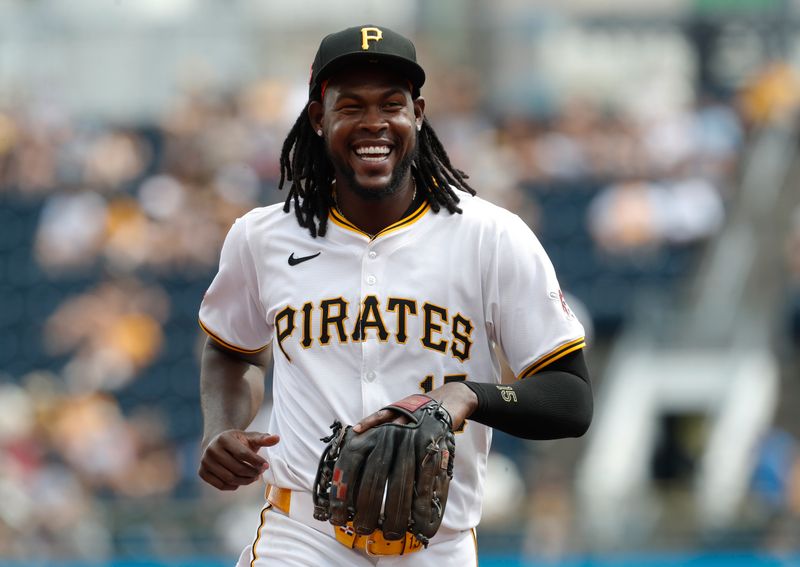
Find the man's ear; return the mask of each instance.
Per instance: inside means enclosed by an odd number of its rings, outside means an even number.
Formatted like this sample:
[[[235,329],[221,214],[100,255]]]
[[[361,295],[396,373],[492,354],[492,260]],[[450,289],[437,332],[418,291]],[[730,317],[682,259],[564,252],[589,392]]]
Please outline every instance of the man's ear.
[[[307,110],[307,114],[313,130],[319,134],[322,130],[322,121],[324,113],[324,108],[321,102],[317,101],[311,101],[308,105]]]
[[[424,118],[425,100],[422,96],[416,98],[413,102],[414,107],[415,119],[417,130],[421,129]]]

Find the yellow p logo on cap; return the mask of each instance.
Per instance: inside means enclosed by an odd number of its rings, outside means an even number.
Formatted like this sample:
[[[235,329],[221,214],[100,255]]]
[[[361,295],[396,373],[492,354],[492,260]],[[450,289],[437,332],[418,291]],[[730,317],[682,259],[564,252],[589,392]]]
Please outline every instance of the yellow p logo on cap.
[[[362,40],[362,44],[361,46],[363,50],[369,50],[369,41],[379,41],[383,39],[382,35],[382,31],[378,28],[374,27],[365,27],[361,28]]]

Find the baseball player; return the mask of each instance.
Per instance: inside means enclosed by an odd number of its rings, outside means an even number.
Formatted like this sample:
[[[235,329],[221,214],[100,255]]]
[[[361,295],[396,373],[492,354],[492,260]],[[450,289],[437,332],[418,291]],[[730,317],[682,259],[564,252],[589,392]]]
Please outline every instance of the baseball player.
[[[592,419],[592,394],[583,354],[584,330],[567,305],[549,259],[534,235],[516,215],[480,199],[453,165],[424,114],[425,100],[419,94],[426,78],[411,41],[385,27],[364,24],[324,37],[312,65],[308,102],[285,141],[281,157],[281,185],[290,182],[286,204],[257,208],[235,221],[223,245],[219,270],[200,306],[200,324],[208,335],[201,364],[201,404],[205,423],[199,477],[220,490],[233,490],[263,477],[267,485],[266,501],[250,546],[243,551],[237,566],[403,565],[427,567],[477,565],[476,527],[480,518],[487,459],[493,427],[526,439],[549,439],[583,435]],[[425,548],[407,540],[376,543],[381,534],[366,536],[313,518],[311,489],[329,425],[337,420],[363,431],[398,417],[382,407],[413,394],[428,394],[452,416],[457,456],[441,527]],[[274,404],[267,433],[246,431],[262,401],[268,347],[272,346]],[[501,348],[518,378],[515,384],[501,385],[495,345]]]

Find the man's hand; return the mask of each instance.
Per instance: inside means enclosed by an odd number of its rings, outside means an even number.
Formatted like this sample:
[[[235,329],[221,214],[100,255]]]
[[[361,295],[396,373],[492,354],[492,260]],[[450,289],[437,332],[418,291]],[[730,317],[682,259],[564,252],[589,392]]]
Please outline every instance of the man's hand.
[[[426,394],[429,397],[441,403],[442,407],[451,415],[454,430],[460,428],[463,423],[478,407],[478,398],[470,388],[459,382],[450,382]],[[365,417],[353,426],[353,431],[359,433],[383,423],[392,422],[404,424],[409,422],[407,417],[389,409],[382,409]]]
[[[234,429],[221,432],[209,441],[203,443],[203,450],[198,474],[204,481],[220,490],[235,490],[240,486],[251,484],[269,467],[265,459],[258,454],[259,448],[273,446],[279,442],[279,436],[256,432],[246,432]]]

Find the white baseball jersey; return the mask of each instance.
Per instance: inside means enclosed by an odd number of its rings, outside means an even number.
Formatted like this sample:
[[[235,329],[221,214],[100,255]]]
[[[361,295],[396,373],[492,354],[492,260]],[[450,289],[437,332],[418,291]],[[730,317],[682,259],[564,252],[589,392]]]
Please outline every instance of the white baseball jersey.
[[[274,368],[273,389],[274,405],[268,431],[281,437],[279,444],[262,450],[271,465],[265,474],[267,483],[295,490],[311,491],[328,427],[335,419],[350,425],[386,405],[412,394],[429,391],[449,381],[468,380],[500,383],[500,367],[492,346],[499,343],[518,377],[527,377],[561,356],[584,346],[584,330],[564,302],[552,264],[533,233],[519,217],[480,198],[459,192],[463,214],[432,213],[427,203],[371,238],[333,209],[326,237],[312,238],[307,229],[298,225],[294,212],[284,213],[281,204],[255,209],[234,222],[223,246],[219,271],[201,303],[200,322],[205,331],[224,346],[249,354],[273,345]],[[443,526],[453,529],[468,529],[479,524],[491,428],[469,420],[456,436],[456,459]]]

